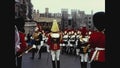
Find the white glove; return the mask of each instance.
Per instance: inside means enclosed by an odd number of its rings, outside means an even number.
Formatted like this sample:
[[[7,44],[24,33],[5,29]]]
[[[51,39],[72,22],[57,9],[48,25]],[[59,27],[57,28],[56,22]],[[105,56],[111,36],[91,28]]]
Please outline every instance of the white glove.
[[[60,44],[60,46],[64,46],[64,44]]]
[[[26,36],[25,39],[26,42],[28,40]]]
[[[18,44],[15,48],[17,52],[20,48],[20,47]]]
[[[41,41],[41,46],[43,46],[44,42],[45,41]]]
[[[33,45],[32,48],[36,48],[36,45]]]
[[[48,48],[47,50],[48,54],[50,51]]]
[[[50,52],[49,47],[49,45],[46,45],[47,49],[48,54]]]
[[[88,42],[88,38],[84,38],[82,39],[86,42]]]
[[[25,53],[28,53],[28,51],[25,51]]]
[[[89,49],[88,52],[91,52],[91,49]]]

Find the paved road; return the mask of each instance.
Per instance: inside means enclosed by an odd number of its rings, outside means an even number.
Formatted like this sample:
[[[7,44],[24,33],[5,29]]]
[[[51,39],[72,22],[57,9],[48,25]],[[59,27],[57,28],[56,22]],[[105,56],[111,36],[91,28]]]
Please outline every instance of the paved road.
[[[51,57],[49,53],[43,52],[45,53],[42,53],[41,59],[38,59],[37,56],[34,60],[30,59],[31,55],[31,53],[28,53],[23,56],[22,68],[52,68],[52,66]],[[63,54],[63,55],[60,56],[61,61],[60,59],[61,67],[62,68],[82,68],[80,66],[80,62],[79,57],[72,56]],[[88,64],[88,68],[90,68],[90,64]]]

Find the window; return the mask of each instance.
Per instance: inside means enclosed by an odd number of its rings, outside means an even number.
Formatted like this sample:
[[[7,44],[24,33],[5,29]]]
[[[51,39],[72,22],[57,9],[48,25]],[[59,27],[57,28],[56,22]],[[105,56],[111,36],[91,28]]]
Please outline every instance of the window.
[[[89,21],[89,24],[91,24],[91,21]]]
[[[91,19],[91,17],[88,18]]]
[[[87,19],[87,17],[84,18]]]
[[[71,20],[68,20],[68,25],[71,25]]]
[[[89,26],[89,30],[91,27],[92,26]]]

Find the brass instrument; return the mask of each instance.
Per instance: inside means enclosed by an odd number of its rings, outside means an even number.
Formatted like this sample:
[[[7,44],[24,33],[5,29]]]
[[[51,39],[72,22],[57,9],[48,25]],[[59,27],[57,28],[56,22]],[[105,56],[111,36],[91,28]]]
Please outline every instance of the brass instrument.
[[[90,45],[88,44],[87,46],[83,48],[83,52],[86,53],[89,48]]]
[[[83,47],[83,52],[86,53],[89,48],[90,44],[88,44],[88,45]],[[82,37],[80,37],[80,41],[83,42],[85,42]]]
[[[37,41],[39,41],[39,33],[34,33],[33,36],[33,38]]]

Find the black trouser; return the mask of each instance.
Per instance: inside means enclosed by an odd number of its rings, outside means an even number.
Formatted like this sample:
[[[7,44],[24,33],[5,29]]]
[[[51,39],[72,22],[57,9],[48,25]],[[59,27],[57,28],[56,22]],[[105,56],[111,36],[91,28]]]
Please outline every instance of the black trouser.
[[[81,62],[81,68],[87,68],[87,62]]]
[[[60,68],[60,60],[57,60],[57,65],[56,64],[55,61],[52,61],[52,67],[55,68],[57,67],[56,66],[58,67],[57,68]]]
[[[107,68],[105,66],[105,62],[101,62],[93,61],[91,63],[91,68]]]
[[[17,59],[16,60],[17,64],[16,68],[22,68],[22,55],[21,57],[17,57],[22,53],[18,52],[17,53],[16,55]]]
[[[65,53],[66,53],[66,46],[62,46],[62,54]]]

